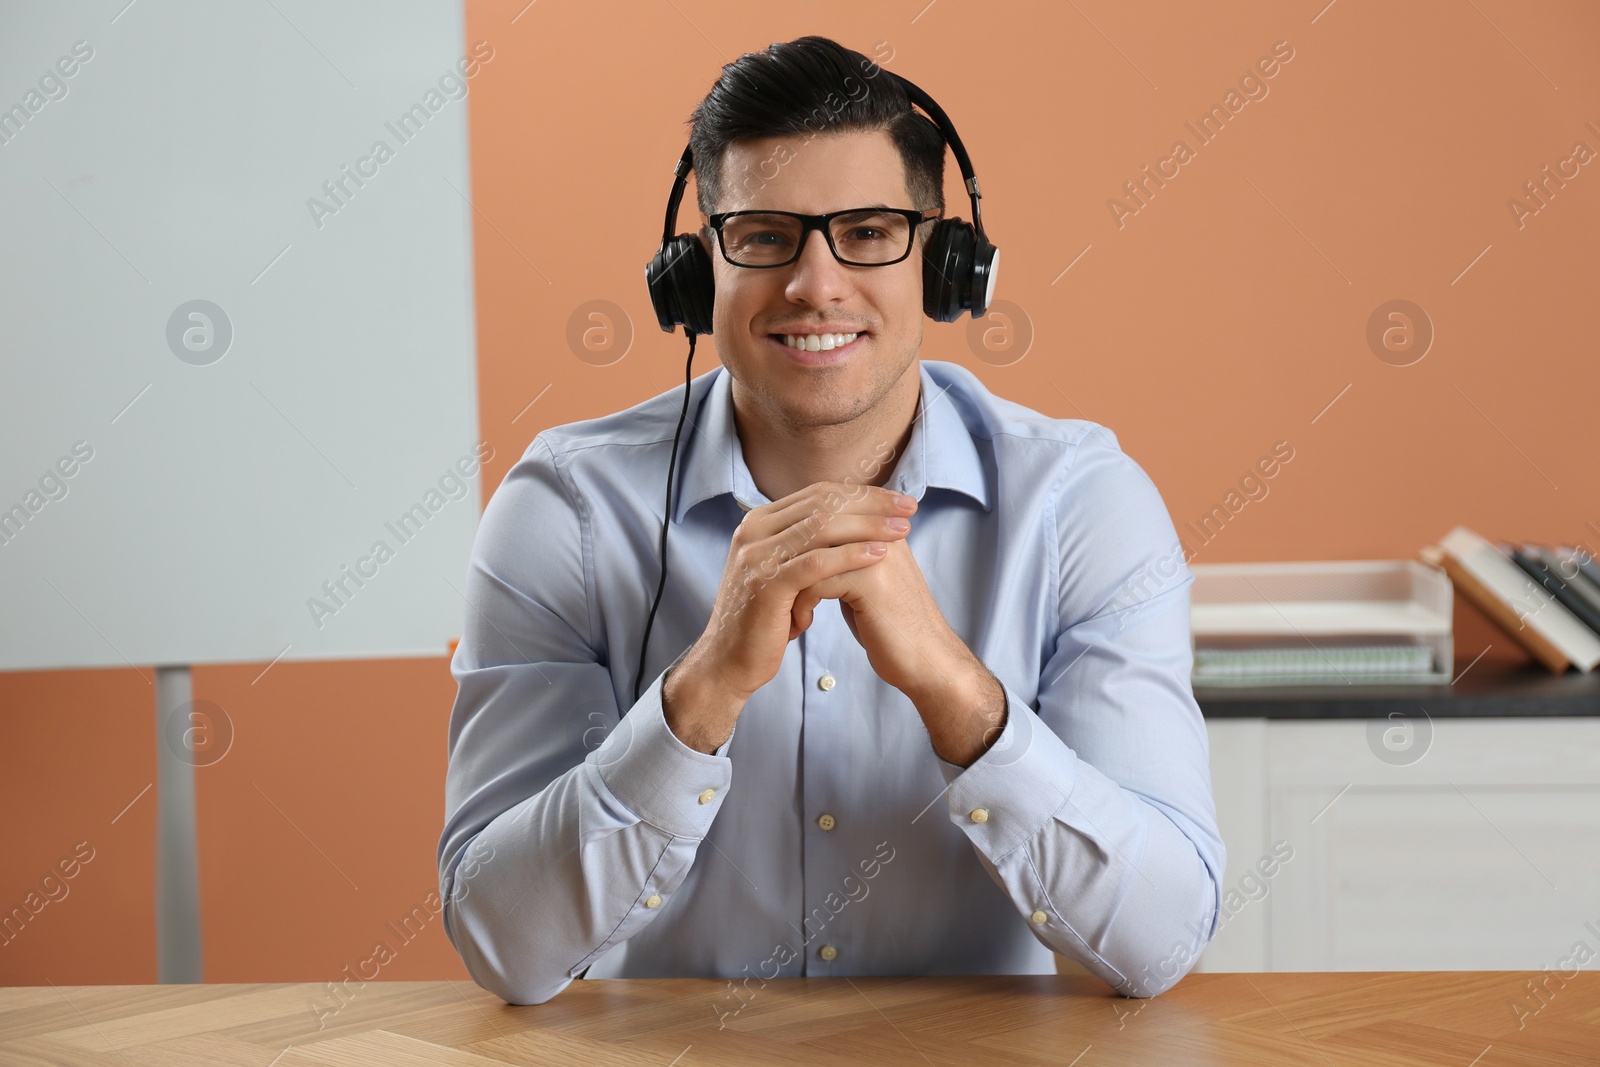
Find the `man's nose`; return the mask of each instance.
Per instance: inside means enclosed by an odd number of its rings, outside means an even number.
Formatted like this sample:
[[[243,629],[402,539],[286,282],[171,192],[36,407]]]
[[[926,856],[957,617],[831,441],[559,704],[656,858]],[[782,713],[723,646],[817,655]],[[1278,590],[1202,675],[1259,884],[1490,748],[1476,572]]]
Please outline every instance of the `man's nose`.
[[[849,269],[837,260],[829,246],[826,234],[818,229],[807,233],[799,257],[791,267],[792,275],[785,291],[793,299],[800,299],[815,306],[840,297],[848,292],[852,284],[848,274]]]

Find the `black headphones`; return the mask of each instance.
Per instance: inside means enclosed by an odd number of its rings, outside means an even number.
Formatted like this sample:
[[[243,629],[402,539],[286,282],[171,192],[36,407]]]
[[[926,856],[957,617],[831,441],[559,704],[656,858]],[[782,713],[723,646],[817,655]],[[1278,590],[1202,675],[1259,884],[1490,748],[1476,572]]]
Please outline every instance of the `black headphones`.
[[[636,704],[641,691],[649,636],[665,585],[667,572],[666,541],[672,513],[673,483],[679,442],[688,407],[693,356],[697,335],[712,334],[714,279],[711,256],[696,234],[673,235],[692,163],[692,144],[686,148],[674,169],[674,182],[667,205],[661,245],[645,269],[647,285],[662,330],[671,334],[677,324],[684,324],[689,343],[683,408],[678,422],[668,474],[666,504],[660,546],[662,564],[660,578],[642,642],[634,695]],[[938,322],[952,322],[966,310],[975,318],[984,316],[992,302],[1000,251],[988,241],[982,225],[979,184],[963,144],[947,115],[932,98],[904,77],[881,69],[900,85],[911,102],[921,107],[935,122],[955,156],[971,200],[973,221],[969,223],[957,217],[939,219],[925,244],[923,256],[923,303],[925,313]]]

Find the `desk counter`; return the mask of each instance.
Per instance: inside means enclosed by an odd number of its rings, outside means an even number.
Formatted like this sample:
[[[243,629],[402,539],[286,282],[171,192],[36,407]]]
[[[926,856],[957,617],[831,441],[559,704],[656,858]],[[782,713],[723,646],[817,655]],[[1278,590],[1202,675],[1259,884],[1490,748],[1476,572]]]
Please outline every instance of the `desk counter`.
[[[1453,684],[1330,684],[1283,686],[1193,686],[1194,694],[1205,718],[1327,719],[1417,717],[1420,709],[1433,718],[1540,717],[1600,716],[1600,670],[1584,673],[1571,670],[1559,676],[1536,664],[1500,660],[1456,661]]]
[[[737,999],[724,981],[693,979],[579,981],[544,1005],[512,1006],[467,982],[369,982],[336,999],[320,984],[0,988],[0,1063],[287,1067],[491,1067],[498,1064],[625,1064],[641,1067],[855,1064],[968,1066],[976,1063],[1102,1065],[1443,1065],[1474,1067],[1600,1064],[1600,972],[1571,976],[1509,972],[1191,974],[1170,991],[1150,1000],[1125,1000],[1094,979],[1077,975],[753,980]]]

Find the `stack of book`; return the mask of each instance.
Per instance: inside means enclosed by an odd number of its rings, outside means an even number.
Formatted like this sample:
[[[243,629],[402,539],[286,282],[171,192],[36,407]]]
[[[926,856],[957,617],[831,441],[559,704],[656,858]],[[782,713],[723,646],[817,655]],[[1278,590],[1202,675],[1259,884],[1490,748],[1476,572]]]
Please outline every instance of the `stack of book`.
[[[1560,674],[1572,666],[1585,673],[1600,665],[1600,566],[1583,546],[1550,547],[1531,543],[1492,542],[1459,525],[1436,545],[1426,546],[1419,554],[1424,561],[1442,568],[1463,594],[1550,671]]]
[[[1295,685],[1300,684],[1449,683],[1453,666],[1452,587],[1444,572],[1409,559],[1190,565],[1196,579],[1191,589],[1192,681],[1195,686]]]

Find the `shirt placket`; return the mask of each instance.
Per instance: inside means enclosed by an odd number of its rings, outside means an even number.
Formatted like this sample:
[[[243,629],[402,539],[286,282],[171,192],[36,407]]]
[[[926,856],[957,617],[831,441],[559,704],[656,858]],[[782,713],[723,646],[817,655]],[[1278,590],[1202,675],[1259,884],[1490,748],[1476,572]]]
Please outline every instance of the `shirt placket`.
[[[833,916],[825,902],[830,891],[836,891],[846,862],[841,851],[840,821],[851,816],[840,807],[843,796],[837,776],[847,746],[850,683],[842,641],[853,641],[835,600],[819,603],[810,628],[800,637],[802,726],[801,807],[803,821],[803,885],[802,912],[798,924],[803,942],[804,974],[822,976],[850,972],[844,955],[846,946],[839,924],[846,918]]]

